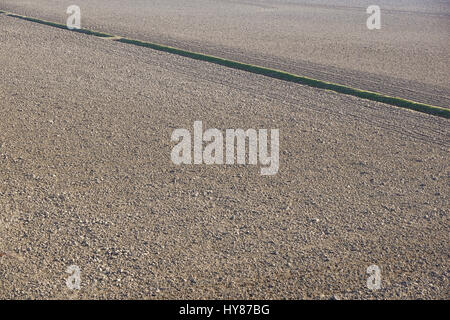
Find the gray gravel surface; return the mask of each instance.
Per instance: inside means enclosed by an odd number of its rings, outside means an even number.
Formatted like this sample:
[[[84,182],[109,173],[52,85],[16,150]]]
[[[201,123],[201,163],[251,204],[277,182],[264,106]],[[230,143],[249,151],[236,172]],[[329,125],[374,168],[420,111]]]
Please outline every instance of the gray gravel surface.
[[[161,43],[259,65],[271,67],[327,81],[339,83],[444,107],[450,107],[449,83],[450,39],[450,0],[403,0],[399,1],[383,0],[308,0],[247,0],[243,1],[213,0],[155,0],[149,1],[127,0],[0,0],[0,8],[18,13],[65,23],[67,18],[66,8],[74,3],[81,7],[82,26],[129,37]],[[382,30],[369,31],[366,26],[367,15],[366,8],[374,4],[380,5],[382,12]]]
[[[173,55],[53,28],[0,15],[0,298],[147,299],[179,298],[338,299],[449,298],[449,156],[449,120],[226,68]],[[280,128],[280,170],[276,176],[261,176],[256,166],[219,166],[195,165],[175,166],[170,159],[172,131],[177,128],[192,128],[194,120],[202,120],[206,128]],[[382,289],[373,292],[366,287],[366,268],[373,264],[381,267]],[[81,290],[70,291],[66,286],[66,269],[71,263],[81,267]]]

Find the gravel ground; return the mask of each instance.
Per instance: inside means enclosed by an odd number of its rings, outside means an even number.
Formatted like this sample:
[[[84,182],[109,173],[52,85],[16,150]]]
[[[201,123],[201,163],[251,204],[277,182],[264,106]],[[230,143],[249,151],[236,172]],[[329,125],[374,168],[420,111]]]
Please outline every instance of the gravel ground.
[[[89,28],[170,45],[250,63],[276,68],[319,79],[348,85],[444,107],[450,107],[449,83],[450,1],[434,0],[403,0],[399,1],[383,0],[320,0],[313,1],[295,0],[247,0],[243,1],[209,0],[155,0],[149,1],[127,0],[0,0],[0,8],[18,13],[65,23],[67,18],[66,9],[71,4],[78,4],[82,11],[82,26]],[[366,27],[367,14],[366,7],[374,4],[380,5],[382,12],[382,30],[369,31]]]
[[[53,28],[0,15],[0,298],[147,299],[183,298],[334,299],[449,299],[449,166],[449,120],[339,94],[285,82],[151,50]],[[260,176],[257,166],[193,165],[175,166],[170,159],[172,131],[177,128],[192,128],[194,120],[202,120],[205,128],[280,128],[280,170],[276,176]],[[366,268],[374,263],[381,268],[382,289],[373,292],[366,287]],[[66,268],[73,263],[81,268],[81,290],[70,291],[66,286]]]

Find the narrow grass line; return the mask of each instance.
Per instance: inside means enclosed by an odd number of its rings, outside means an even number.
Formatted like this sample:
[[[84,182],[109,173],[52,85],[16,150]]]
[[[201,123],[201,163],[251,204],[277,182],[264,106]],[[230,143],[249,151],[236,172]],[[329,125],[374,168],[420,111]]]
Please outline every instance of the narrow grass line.
[[[292,82],[316,88],[324,89],[369,100],[383,103],[424,113],[442,117],[450,119],[450,109],[431,105],[417,102],[397,97],[389,96],[374,92],[357,89],[352,87],[328,82],[294,74],[279,70],[240,62],[205,54],[185,50],[177,48],[149,42],[126,38],[92,30],[86,29],[75,29],[71,30],[65,25],[40,19],[33,18],[6,12],[0,11],[8,16],[42,24],[71,31],[104,38],[111,38],[110,40],[133,45],[144,47],[193,59],[216,64],[230,68],[249,72],[285,81]]]
[[[101,37],[109,38],[110,37],[115,37],[114,35],[106,34],[108,33],[99,32],[87,29],[69,29],[66,25],[54,22],[44,20],[25,16],[7,12],[2,12],[8,16],[21,19],[24,20],[33,22],[50,26],[61,29],[63,29],[79,33]]]
[[[424,104],[401,98],[389,96],[369,91],[362,90],[343,85],[336,84],[310,78],[293,74],[283,71],[239,62],[231,60],[185,50],[163,45],[137,40],[122,38],[115,41],[136,45],[187,57],[197,60],[205,61],[235,69],[241,70],[274,78],[285,81],[292,82],[317,88],[329,90],[340,93],[350,95],[369,100],[388,104],[446,118],[450,118],[450,109]]]

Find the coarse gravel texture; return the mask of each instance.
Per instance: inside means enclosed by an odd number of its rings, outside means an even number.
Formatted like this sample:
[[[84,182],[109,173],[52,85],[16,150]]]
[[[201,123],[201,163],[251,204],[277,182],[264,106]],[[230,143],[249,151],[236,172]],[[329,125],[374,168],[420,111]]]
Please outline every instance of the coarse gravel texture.
[[[131,299],[285,299],[416,299],[449,299],[449,120],[335,93],[294,84],[147,49],[49,27],[0,15],[0,298],[7,299]],[[175,166],[170,159],[172,131],[177,128],[191,128],[195,120],[202,120],[205,128],[276,128],[280,129],[280,170],[276,176],[260,176],[259,166],[193,165]],[[381,268],[382,290],[372,291],[366,287],[366,268],[374,263]],[[81,291],[66,288],[67,268],[72,263],[81,267]]]
[[[0,0],[0,9],[66,24],[67,16],[66,10],[68,6],[75,4],[81,8],[81,22],[83,27],[114,34],[164,44],[253,64],[274,68],[317,79],[332,82],[443,107],[450,108],[450,84],[448,76],[450,72],[450,0],[402,0],[398,1],[384,0],[327,0],[247,0],[243,1],[215,0],[155,0],[149,1],[133,0],[67,0]],[[367,30],[366,21],[369,16],[366,12],[367,6],[376,4],[381,7],[382,30]]]

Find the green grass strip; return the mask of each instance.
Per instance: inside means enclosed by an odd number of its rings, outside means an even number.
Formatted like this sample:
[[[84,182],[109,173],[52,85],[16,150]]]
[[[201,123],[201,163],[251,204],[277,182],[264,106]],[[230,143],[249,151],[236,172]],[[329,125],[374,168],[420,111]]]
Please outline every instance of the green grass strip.
[[[198,60],[205,61],[227,67],[262,75],[277,79],[296,83],[312,87],[334,91],[340,93],[354,96],[365,99],[384,103],[396,106],[443,117],[450,118],[450,110],[445,108],[430,105],[390,96],[368,91],[357,89],[347,86],[327,82],[306,77],[293,74],[279,70],[243,63],[227,59],[184,50],[168,46],[161,45],[143,41],[122,38],[115,41],[136,45],[170,53]]]
[[[107,33],[93,31],[88,29],[68,29],[66,25],[34,18],[19,15],[2,11],[1,12],[9,16],[54,27],[71,31],[100,37],[113,38],[112,40],[123,43],[135,45],[182,56],[197,60],[204,61],[235,69],[249,72],[285,81],[292,82],[316,88],[324,89],[369,100],[387,104],[445,118],[450,118],[450,109],[417,102],[401,98],[389,96],[378,93],[358,89],[347,86],[314,79],[303,76],[293,74],[279,70],[244,63],[218,57],[189,51],[177,48],[149,42],[115,36]]]
[[[99,37],[114,37],[114,36],[106,33],[100,32],[95,31],[87,29],[68,29],[66,25],[49,21],[34,18],[7,12],[2,12],[4,13],[8,16],[16,18],[41,24],[51,26],[56,28],[63,29],[79,33],[96,36]]]

